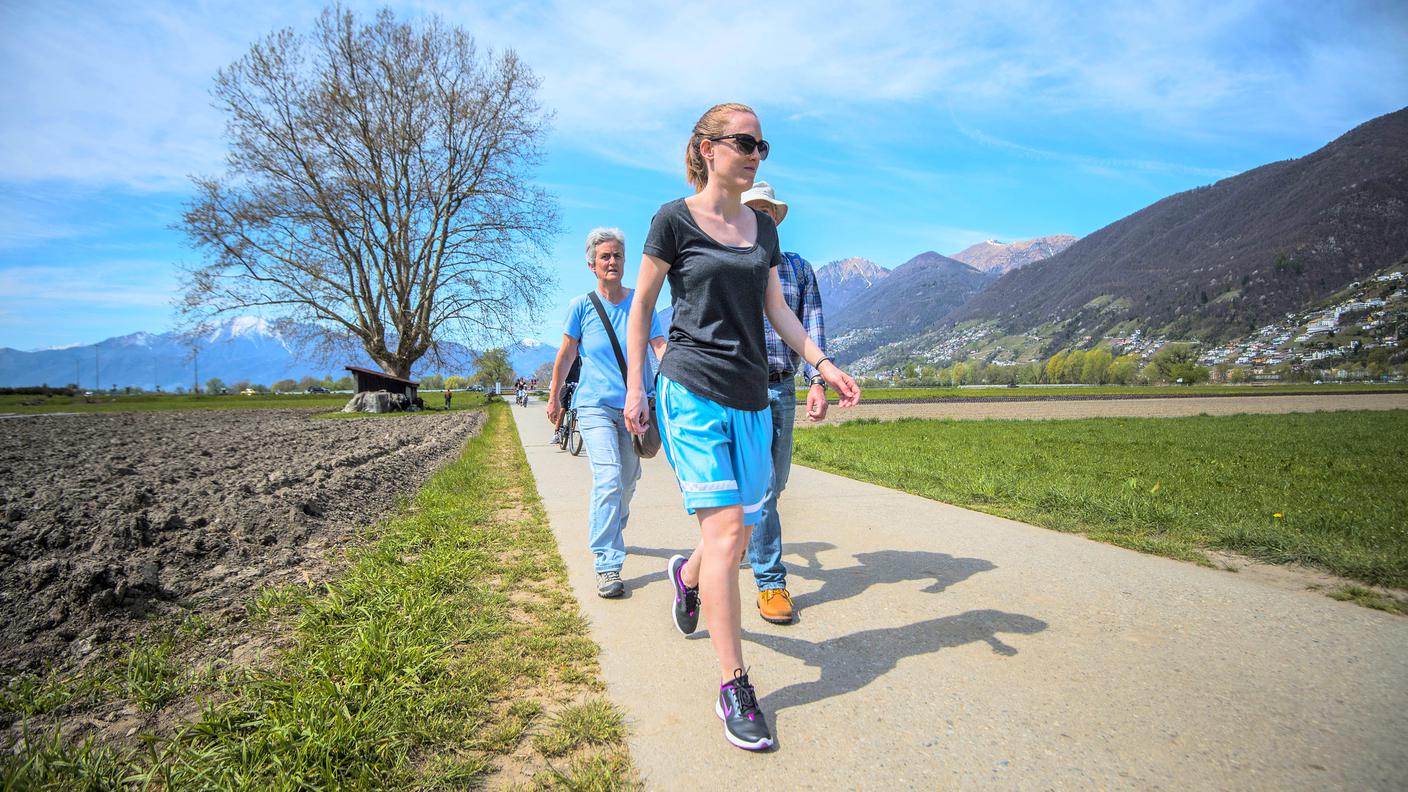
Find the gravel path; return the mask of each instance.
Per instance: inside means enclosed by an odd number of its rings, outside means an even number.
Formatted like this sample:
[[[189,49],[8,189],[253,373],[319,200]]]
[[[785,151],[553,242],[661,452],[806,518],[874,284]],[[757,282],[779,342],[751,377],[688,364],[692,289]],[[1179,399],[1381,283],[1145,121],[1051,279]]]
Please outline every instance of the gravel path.
[[[1323,395],[1149,398],[1131,399],[1084,399],[1062,400],[907,403],[864,402],[851,410],[831,409],[826,420],[818,423],[825,425],[866,418],[884,420],[908,418],[974,420],[995,419],[1072,419],[1102,417],[1172,417],[1253,413],[1262,414],[1349,410],[1383,410],[1408,409],[1408,393],[1378,393]],[[810,425],[800,409],[798,424]]]

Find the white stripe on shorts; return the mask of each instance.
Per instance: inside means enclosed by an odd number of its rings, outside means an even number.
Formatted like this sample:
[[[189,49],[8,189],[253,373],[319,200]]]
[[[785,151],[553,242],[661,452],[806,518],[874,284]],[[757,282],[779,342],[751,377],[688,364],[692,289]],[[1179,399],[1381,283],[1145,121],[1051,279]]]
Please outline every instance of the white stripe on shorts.
[[[751,505],[744,506],[743,510],[745,514],[749,514],[760,511],[767,499],[765,495],[764,498]]]
[[[733,490],[738,489],[738,485],[736,480],[724,480],[720,481],[704,482],[697,483],[681,481],[679,483],[682,490],[686,492],[715,492]],[[760,500],[759,507],[763,503]]]

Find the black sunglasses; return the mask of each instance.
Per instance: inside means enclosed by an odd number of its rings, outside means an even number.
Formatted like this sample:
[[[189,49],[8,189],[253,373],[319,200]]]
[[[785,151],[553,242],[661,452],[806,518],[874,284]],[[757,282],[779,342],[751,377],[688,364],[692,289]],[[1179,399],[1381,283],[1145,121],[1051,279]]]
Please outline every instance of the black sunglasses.
[[[767,160],[771,145],[765,140],[759,140],[746,133],[736,133],[707,138],[714,142],[726,140],[733,140],[740,153],[745,156],[751,155],[755,149],[759,152],[759,160]]]

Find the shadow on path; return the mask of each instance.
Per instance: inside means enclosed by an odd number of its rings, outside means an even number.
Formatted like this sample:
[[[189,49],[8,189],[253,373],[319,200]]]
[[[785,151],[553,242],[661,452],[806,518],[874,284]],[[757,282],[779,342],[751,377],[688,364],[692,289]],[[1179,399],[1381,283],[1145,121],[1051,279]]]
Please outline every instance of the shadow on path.
[[[938,593],[976,574],[997,568],[992,562],[983,559],[959,557],[937,552],[888,550],[861,553],[851,556],[860,563],[827,569],[818,556],[823,552],[836,549],[833,544],[822,542],[801,542],[784,544],[784,555],[788,576],[815,581],[822,585],[814,592],[794,595],[792,599],[800,614],[807,607],[824,603],[844,600],[860,595],[872,586],[911,581],[933,581],[919,590],[926,593]],[[630,546],[627,555],[666,560],[677,553],[688,554],[693,548],[667,549]],[[628,590],[666,579],[662,562],[657,569],[624,581]],[[787,560],[788,556],[800,556],[804,563]],[[751,577],[751,570],[740,568],[740,575]]]
[[[828,569],[819,561],[819,553],[836,548],[825,542],[804,542],[784,545],[786,553],[803,556],[805,564],[787,563],[788,575],[818,582],[822,585],[814,592],[795,595],[793,601],[799,612],[809,606],[848,599],[860,595],[871,586],[912,581],[934,581],[920,590],[926,593],[938,593],[976,574],[997,568],[992,562],[977,558],[955,557],[947,554],[928,551],[886,550],[860,553],[852,556],[859,564]]]
[[[766,710],[773,711],[809,704],[831,697],[859,690],[895,668],[901,658],[928,654],[978,641],[988,642],[994,654],[1013,657],[1018,651],[997,637],[999,633],[1034,634],[1047,628],[1048,623],[1029,616],[986,609],[928,620],[907,626],[866,630],[819,642],[813,642],[779,635],[743,630],[744,639],[820,669],[817,681],[793,684],[768,694],[762,699]]]

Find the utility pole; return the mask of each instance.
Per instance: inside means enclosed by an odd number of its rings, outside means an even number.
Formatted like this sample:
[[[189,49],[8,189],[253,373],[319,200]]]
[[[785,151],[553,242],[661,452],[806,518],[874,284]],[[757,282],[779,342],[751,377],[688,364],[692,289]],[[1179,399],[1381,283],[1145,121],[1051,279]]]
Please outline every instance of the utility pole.
[[[198,346],[193,344],[192,349],[193,371],[193,384],[192,393],[197,396],[200,396],[198,366]]]

